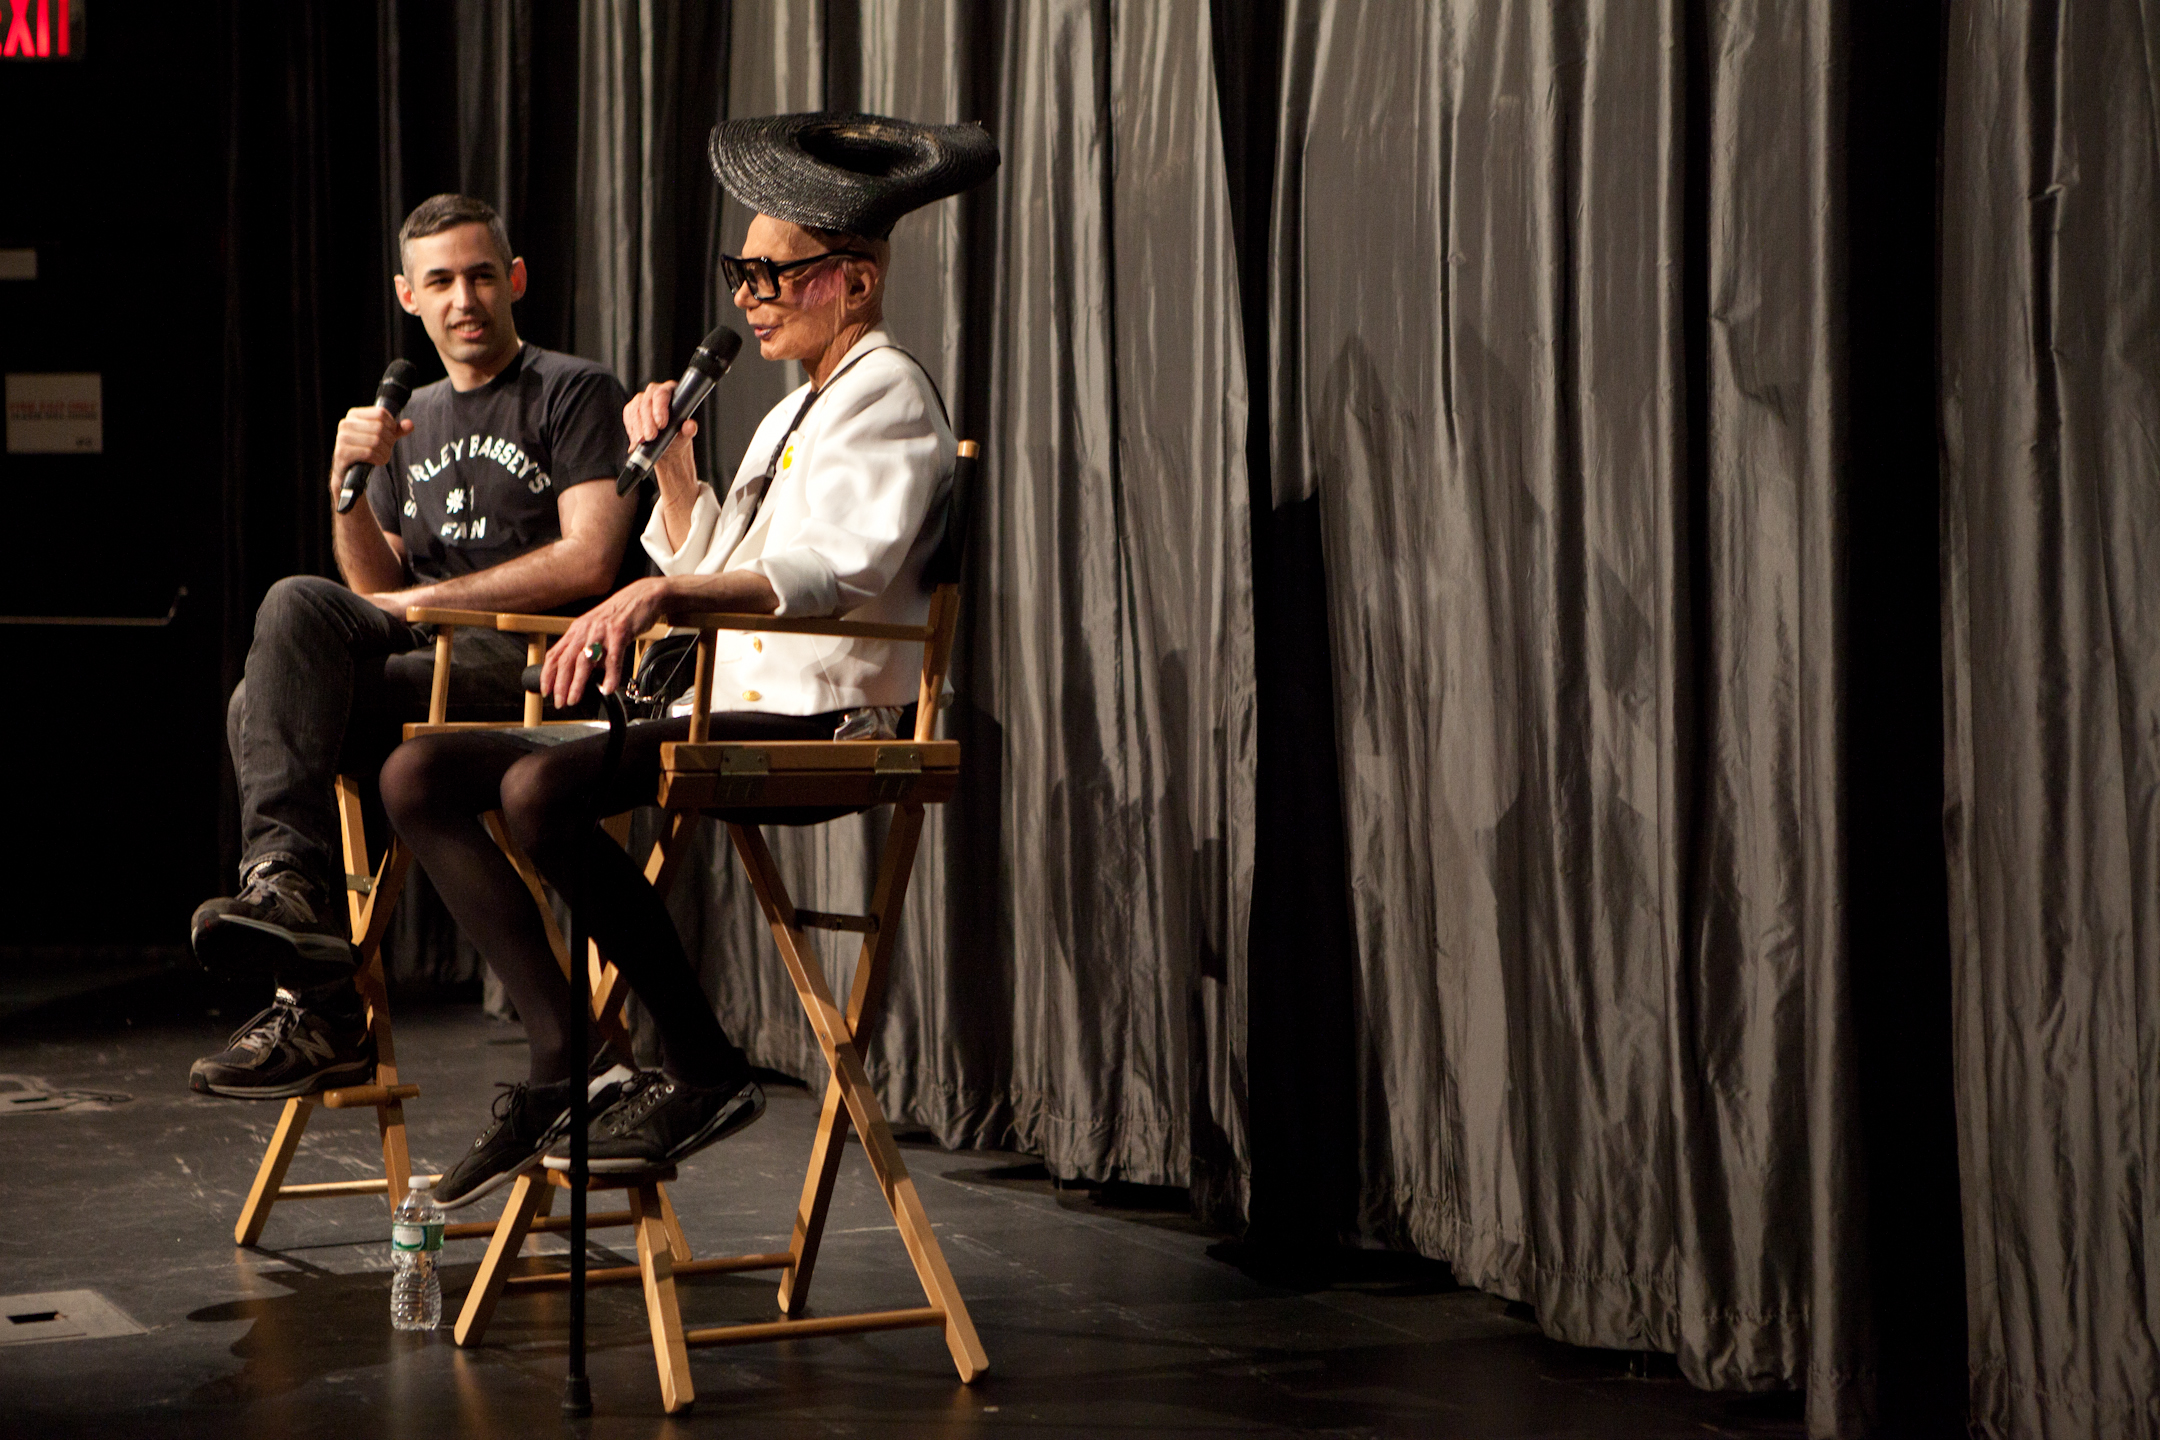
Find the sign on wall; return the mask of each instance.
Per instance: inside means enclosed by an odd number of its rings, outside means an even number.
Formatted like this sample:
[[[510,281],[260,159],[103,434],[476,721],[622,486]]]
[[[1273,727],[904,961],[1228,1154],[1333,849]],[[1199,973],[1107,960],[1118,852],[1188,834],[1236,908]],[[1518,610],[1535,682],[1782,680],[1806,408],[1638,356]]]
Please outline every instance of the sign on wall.
[[[85,36],[84,11],[87,0],[0,0],[0,60],[71,60],[83,57]]]
[[[102,376],[95,373],[24,373],[5,376],[6,453],[102,453]]]

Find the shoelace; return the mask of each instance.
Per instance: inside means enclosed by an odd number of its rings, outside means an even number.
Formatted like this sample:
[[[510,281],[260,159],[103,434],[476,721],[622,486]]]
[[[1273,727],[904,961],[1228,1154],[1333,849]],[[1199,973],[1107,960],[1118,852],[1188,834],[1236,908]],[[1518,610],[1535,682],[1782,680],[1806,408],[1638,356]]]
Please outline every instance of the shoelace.
[[[313,923],[318,915],[308,892],[313,888],[298,872],[265,862],[248,876],[237,899],[242,903],[263,908],[279,901],[307,923]]]
[[[236,1030],[228,1043],[229,1048],[243,1049],[258,1055],[266,1052],[291,1034],[300,1022],[302,1013],[298,1006],[282,999],[275,1002]]]
[[[612,1136],[621,1137],[640,1126],[657,1108],[675,1093],[675,1085],[659,1072],[639,1072],[626,1086],[625,1093],[609,1113],[607,1129]]]
[[[481,1138],[485,1138],[505,1123],[518,1095],[525,1087],[524,1083],[504,1082],[494,1082],[498,1092],[491,1102],[492,1123],[483,1130]]]

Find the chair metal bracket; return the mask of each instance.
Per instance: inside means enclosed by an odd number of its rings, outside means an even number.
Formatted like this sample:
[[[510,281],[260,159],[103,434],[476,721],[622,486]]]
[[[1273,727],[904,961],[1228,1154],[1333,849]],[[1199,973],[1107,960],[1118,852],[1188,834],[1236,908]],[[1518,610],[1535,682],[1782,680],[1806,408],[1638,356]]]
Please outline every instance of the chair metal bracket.
[[[717,772],[720,778],[715,782],[716,802],[725,805],[741,805],[755,800],[762,791],[771,771],[770,754],[762,749],[732,748],[720,752]]]
[[[362,895],[370,895],[375,887],[375,878],[371,875],[348,872],[344,877],[347,890]]]
[[[872,795],[880,803],[896,802],[904,798],[920,779],[923,769],[922,750],[913,746],[890,746],[880,748],[873,761]]]

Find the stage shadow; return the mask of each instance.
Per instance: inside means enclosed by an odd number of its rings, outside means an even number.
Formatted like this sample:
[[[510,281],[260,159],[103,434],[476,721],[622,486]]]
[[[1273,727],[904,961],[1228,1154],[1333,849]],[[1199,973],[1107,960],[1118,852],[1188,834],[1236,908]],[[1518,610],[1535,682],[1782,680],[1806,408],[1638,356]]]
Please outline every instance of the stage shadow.
[[[247,1270],[249,1284],[283,1286],[285,1294],[251,1296],[202,1307],[187,1314],[191,1323],[251,1322],[229,1349],[244,1364],[240,1371],[212,1378],[189,1395],[190,1402],[209,1405],[238,1404],[284,1394],[336,1373],[385,1366],[396,1356],[428,1345],[435,1335],[393,1331],[388,1318],[389,1275],[386,1271],[333,1272],[283,1251],[256,1257],[278,1268]],[[445,1274],[446,1297],[451,1290],[450,1275]]]

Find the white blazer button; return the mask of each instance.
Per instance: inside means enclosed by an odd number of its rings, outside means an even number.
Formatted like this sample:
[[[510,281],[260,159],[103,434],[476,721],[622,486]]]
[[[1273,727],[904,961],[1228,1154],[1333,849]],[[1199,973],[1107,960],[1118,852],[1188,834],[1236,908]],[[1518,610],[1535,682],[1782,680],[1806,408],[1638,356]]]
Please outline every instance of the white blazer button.
[[[755,702],[762,698],[760,692],[753,690],[747,690],[741,693],[741,697],[744,701]]]

